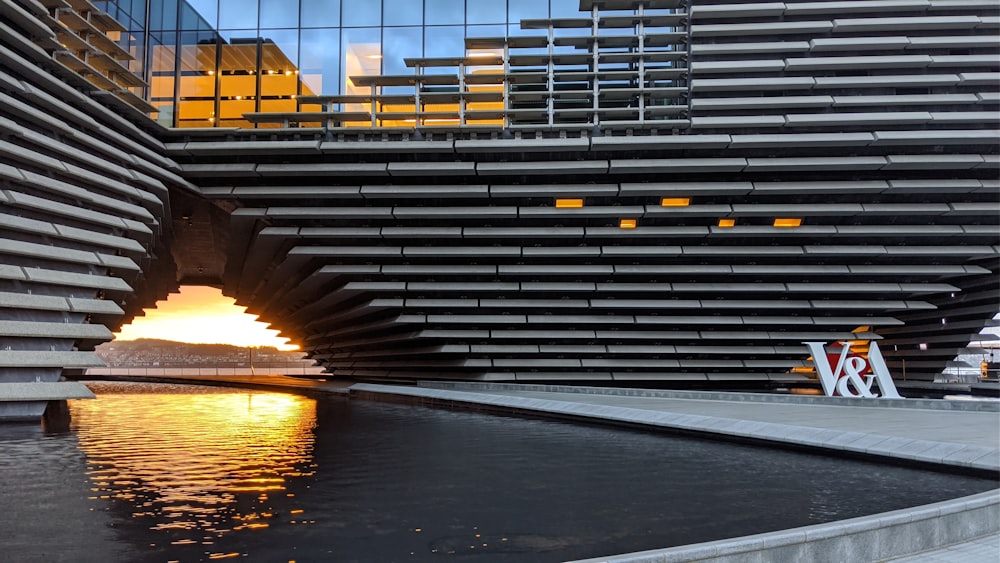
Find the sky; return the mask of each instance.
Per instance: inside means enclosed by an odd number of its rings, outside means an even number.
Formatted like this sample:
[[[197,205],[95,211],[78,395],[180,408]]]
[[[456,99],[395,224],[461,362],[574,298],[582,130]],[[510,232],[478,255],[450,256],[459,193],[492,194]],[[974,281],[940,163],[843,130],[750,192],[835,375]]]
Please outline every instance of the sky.
[[[162,339],[182,342],[227,344],[239,346],[273,346],[283,350],[296,350],[298,346],[289,344],[287,338],[277,337],[278,331],[269,329],[266,323],[257,321],[257,316],[246,313],[244,307],[237,306],[234,299],[222,295],[221,290],[205,286],[181,286],[178,293],[170,294],[166,300],[157,301],[155,308],[145,309],[145,316],[137,316],[131,324],[123,326],[115,336],[116,340],[134,340],[142,338]]]

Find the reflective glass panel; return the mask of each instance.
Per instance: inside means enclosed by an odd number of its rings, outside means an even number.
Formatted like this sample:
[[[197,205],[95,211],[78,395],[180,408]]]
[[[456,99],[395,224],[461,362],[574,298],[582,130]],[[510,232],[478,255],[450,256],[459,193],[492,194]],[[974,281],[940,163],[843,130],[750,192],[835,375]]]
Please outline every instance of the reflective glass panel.
[[[301,0],[301,23],[303,28],[320,27],[335,27],[340,25],[340,14],[341,4],[340,0]]]
[[[133,60],[126,62],[129,70],[141,76],[143,75],[144,54],[145,48],[144,42],[147,36],[141,30],[122,34],[122,41],[118,42],[132,55]]]
[[[425,0],[426,5],[425,14],[425,20],[428,25],[441,24],[465,24],[465,4],[464,0]]]
[[[355,0],[344,3],[343,8],[342,20],[344,26],[377,26],[381,24],[381,2],[377,0]]]
[[[465,52],[464,42],[465,30],[464,26],[428,26],[424,28],[425,36],[425,56],[430,57],[445,57],[460,56]]]
[[[499,2],[479,0],[466,0],[467,24],[480,24],[503,23],[507,22],[506,6],[506,2]]]
[[[579,8],[579,0],[550,0],[551,8],[551,17],[554,18],[575,17],[579,17],[584,14]]]
[[[231,32],[242,37],[221,46],[221,64],[219,74],[220,94],[220,114],[218,122],[219,126],[251,126],[241,118],[244,113],[256,111],[258,98],[257,93],[257,68],[256,64],[258,51],[257,38],[249,36],[257,32],[242,30]]]
[[[351,76],[367,76],[381,74],[382,49],[381,44],[381,28],[355,28],[353,29],[344,29],[342,33],[343,81],[345,93],[352,94],[369,94],[371,89],[367,86],[355,86],[350,79]]]
[[[182,2],[180,15],[181,23],[181,29],[187,31],[211,31],[215,28],[209,22],[187,4]]]
[[[547,2],[543,0],[509,0],[509,11],[510,23],[516,25],[523,19],[541,19],[548,18],[549,11],[549,7]]]
[[[180,97],[178,105],[178,127],[211,127],[215,123],[216,63],[216,53],[215,34],[210,32],[183,32],[181,36],[180,63]]]
[[[467,37],[489,37],[493,38],[500,37],[505,37],[507,29],[507,25],[471,25],[467,27]]]
[[[422,41],[423,27],[407,27],[405,28],[385,28],[383,39],[383,72],[390,75],[397,74],[410,74],[414,71],[407,67],[404,62],[405,58],[423,57]]]
[[[132,3],[131,9],[128,12],[132,19],[141,26],[145,26],[146,8],[146,3],[142,0],[137,0]]]
[[[296,109],[295,98],[298,92],[298,30],[292,29],[262,30],[260,85],[260,111],[269,112],[290,112]]]
[[[423,25],[423,0],[383,0],[384,6],[384,11],[383,24],[387,26],[406,26]]]
[[[213,29],[218,27],[218,0],[187,0],[186,3],[196,13]],[[153,4],[157,4],[155,1]]]
[[[150,15],[150,30],[169,30],[176,29],[177,19],[177,0],[162,0],[161,2],[157,2],[152,5]]]
[[[176,46],[165,42],[159,33],[150,33],[150,46],[149,50],[150,70],[150,103],[159,109],[155,119],[162,125],[169,127],[174,126],[175,104],[175,95],[174,90],[175,80]],[[177,36],[173,33],[169,33],[170,39]]]
[[[258,13],[256,1],[238,0],[220,0],[219,23],[219,28],[240,29],[245,29],[256,28],[258,25]]]
[[[300,78],[302,82],[302,95],[330,95],[340,93],[340,30],[335,28],[318,28],[316,29],[302,29],[300,37]]]
[[[299,0],[260,0],[260,28],[294,28],[298,27],[299,21]]]

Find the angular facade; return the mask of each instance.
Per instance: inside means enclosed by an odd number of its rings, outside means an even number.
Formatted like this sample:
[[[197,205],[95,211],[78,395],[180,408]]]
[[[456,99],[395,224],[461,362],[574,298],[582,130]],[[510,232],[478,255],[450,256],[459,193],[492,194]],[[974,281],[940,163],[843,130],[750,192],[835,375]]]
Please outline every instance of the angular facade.
[[[306,41],[324,20],[299,2],[298,26],[284,35],[265,27],[268,2],[259,4],[253,43],[212,27],[212,9],[177,6],[175,22],[193,9],[202,35],[186,49],[184,24],[166,34],[148,26],[119,40],[131,49],[116,51],[79,23],[87,47],[67,53],[68,10],[106,36],[114,22],[87,2],[4,0],[0,70],[0,285],[0,382],[56,381],[62,368],[93,365],[92,348],[116,326],[181,283],[213,283],[294,339],[336,376],[388,380],[443,378],[700,386],[802,380],[811,367],[803,341],[877,340],[897,379],[933,379],[998,312],[998,108],[998,11],[993,2],[950,0],[748,3],[619,0],[539,3],[516,25],[478,24],[482,4],[442,11],[433,1],[408,16],[382,6],[378,28],[353,27],[341,9],[336,54],[319,71]],[[398,57],[400,38],[420,36],[420,51]],[[141,72],[126,79],[105,58]],[[137,22],[117,5],[103,5],[120,20]],[[462,30],[461,45],[432,39]],[[520,15],[523,3],[511,1],[502,18]],[[226,22],[224,2],[215,5],[215,25]],[[152,106],[165,129],[139,112]],[[365,33],[380,40],[346,42]]]

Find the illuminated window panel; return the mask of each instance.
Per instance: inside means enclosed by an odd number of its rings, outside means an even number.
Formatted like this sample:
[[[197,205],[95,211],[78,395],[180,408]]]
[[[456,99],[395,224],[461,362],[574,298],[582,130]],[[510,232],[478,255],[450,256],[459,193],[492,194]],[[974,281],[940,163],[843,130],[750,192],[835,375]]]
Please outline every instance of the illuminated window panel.
[[[635,229],[637,226],[637,219],[621,219],[619,226],[622,229]]]
[[[774,227],[783,228],[792,228],[801,226],[802,220],[801,218],[775,218],[773,225]]]
[[[690,205],[690,198],[662,198],[660,204],[663,207],[684,207]]]
[[[735,226],[737,220],[730,218],[720,218],[718,221],[718,227],[726,228],[730,228]]]
[[[584,207],[584,199],[556,199],[556,208],[580,208]]]

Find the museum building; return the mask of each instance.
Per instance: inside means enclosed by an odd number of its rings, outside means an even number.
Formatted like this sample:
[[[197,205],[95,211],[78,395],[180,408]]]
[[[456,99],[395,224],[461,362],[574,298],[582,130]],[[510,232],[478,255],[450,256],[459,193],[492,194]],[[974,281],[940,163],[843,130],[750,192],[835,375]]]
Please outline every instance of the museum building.
[[[764,387],[816,379],[805,342],[877,342],[895,379],[932,380],[965,352],[1000,309],[1000,180],[1000,8],[991,0],[717,2],[698,0],[390,0],[355,2],[332,0],[0,0],[0,399],[15,387],[22,400],[0,404],[0,418],[38,416],[65,372],[101,365],[92,349],[114,330],[182,284],[213,284],[296,342],[334,377],[386,381],[445,379],[701,387]]]

